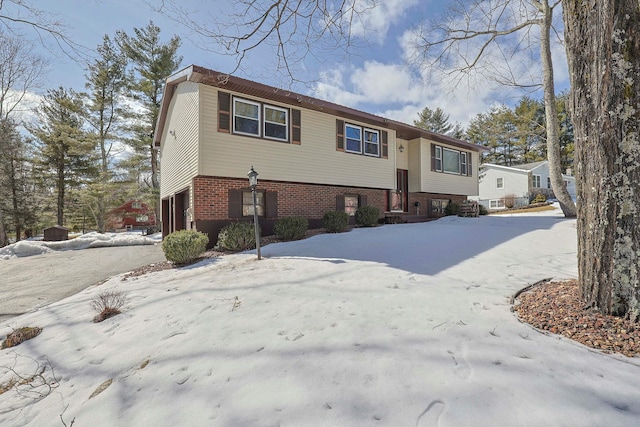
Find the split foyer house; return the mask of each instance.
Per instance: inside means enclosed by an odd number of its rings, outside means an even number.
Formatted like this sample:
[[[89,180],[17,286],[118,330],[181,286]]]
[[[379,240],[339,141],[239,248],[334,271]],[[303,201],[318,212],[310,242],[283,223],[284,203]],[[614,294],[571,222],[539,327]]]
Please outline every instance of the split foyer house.
[[[321,219],[326,211],[344,210],[353,215],[359,206],[372,205],[380,209],[381,217],[395,215],[417,215],[423,218],[440,216],[449,200],[460,202],[478,194],[478,175],[479,153],[485,148],[464,141],[426,131],[409,125],[325,101],[196,66],[189,66],[167,79],[154,141],[161,158],[161,186],[160,190],[163,231],[165,235],[180,229],[194,229],[207,233],[213,246],[220,228],[232,221],[253,219],[252,197],[246,172],[253,166],[259,174],[257,209],[263,234],[270,234],[275,220],[288,216],[307,217],[312,228],[321,226]]]
[[[505,200],[513,201],[514,206],[521,206],[528,205],[531,199],[540,193],[548,198],[554,198],[549,172],[549,164],[547,160],[513,166],[507,166],[492,164],[483,164],[480,169],[479,190],[478,196],[472,198],[491,210],[506,208]],[[570,195],[575,199],[576,192],[575,177],[571,174],[571,170],[567,170],[567,174],[563,174],[563,179]]]

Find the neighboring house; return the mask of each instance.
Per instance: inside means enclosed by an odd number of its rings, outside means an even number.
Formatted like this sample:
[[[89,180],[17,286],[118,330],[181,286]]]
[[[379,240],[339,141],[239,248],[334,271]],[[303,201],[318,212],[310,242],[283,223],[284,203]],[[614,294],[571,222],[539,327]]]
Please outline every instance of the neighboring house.
[[[146,229],[155,225],[155,213],[152,207],[138,200],[131,200],[109,212],[108,227],[112,229]]]
[[[470,199],[477,200],[487,208],[492,210],[505,208],[512,203],[516,206],[521,206],[529,204],[530,200],[539,193],[550,199],[554,197],[549,176],[549,165],[547,160],[532,163],[513,166],[506,166],[491,164],[483,164],[480,168],[479,195]],[[569,193],[575,200],[575,177],[571,175],[571,171],[562,175]]]
[[[194,229],[207,233],[210,238],[209,246],[215,244],[219,230],[231,221],[252,219],[253,209],[247,174],[252,165],[259,174],[258,193],[258,213],[263,234],[270,234],[275,220],[288,216],[303,216],[310,220],[310,228],[321,227],[321,218],[327,211],[344,210],[353,215],[358,206],[371,205],[380,208],[381,216],[402,215],[439,216],[449,200],[460,201],[478,194],[478,174],[479,154],[485,147],[430,132],[399,122],[321,100],[196,66],[189,66],[167,79],[154,139],[155,146],[160,150],[162,218],[164,235],[182,229]]]

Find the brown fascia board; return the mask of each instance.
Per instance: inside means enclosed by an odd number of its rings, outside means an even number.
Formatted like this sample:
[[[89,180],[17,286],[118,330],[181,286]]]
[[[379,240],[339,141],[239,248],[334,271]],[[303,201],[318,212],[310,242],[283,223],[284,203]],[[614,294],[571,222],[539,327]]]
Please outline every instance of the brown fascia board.
[[[365,123],[381,128],[386,128],[396,131],[397,138],[408,140],[420,137],[434,141],[474,151],[488,150],[484,147],[451,137],[434,133],[400,122],[382,117],[287,90],[274,87],[198,66],[192,65],[173,75],[167,81],[154,141],[155,146],[159,147],[164,119],[175,86],[181,82],[186,80],[208,85],[251,96],[297,107],[326,113],[343,118]]]

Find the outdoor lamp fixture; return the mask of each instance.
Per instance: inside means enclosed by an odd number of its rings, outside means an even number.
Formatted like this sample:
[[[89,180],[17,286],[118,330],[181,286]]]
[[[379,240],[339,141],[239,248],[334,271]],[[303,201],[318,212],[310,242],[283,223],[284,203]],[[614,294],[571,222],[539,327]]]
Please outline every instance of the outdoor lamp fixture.
[[[404,149],[404,147],[402,143],[401,143],[398,148],[398,150],[401,152],[399,153],[403,153]]]
[[[254,223],[255,237],[257,253],[258,260],[261,260],[260,240],[259,231],[258,217],[257,208],[257,202],[256,189],[258,182],[258,173],[254,169],[252,165],[250,170],[247,175],[249,179],[249,184],[252,192],[253,202],[253,209]]]

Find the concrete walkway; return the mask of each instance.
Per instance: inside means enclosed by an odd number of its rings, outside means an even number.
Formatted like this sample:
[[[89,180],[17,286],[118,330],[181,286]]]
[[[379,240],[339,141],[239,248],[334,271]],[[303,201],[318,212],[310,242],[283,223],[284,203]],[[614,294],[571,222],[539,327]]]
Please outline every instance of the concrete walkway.
[[[36,308],[65,298],[115,275],[127,272],[148,264],[164,261],[165,257],[160,244],[150,245],[113,247],[63,251],[7,260],[0,260],[0,322],[5,323],[8,319],[25,313]]]

